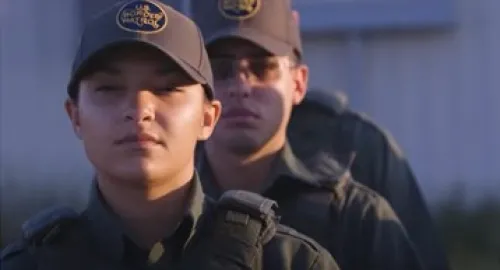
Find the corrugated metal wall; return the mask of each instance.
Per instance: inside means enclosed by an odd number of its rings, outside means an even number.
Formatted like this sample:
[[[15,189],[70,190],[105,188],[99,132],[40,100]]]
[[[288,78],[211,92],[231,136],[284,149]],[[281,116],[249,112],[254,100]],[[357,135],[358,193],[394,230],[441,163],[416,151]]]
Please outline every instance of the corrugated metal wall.
[[[437,32],[422,32],[378,33],[362,35],[363,42],[357,54],[341,36],[311,37],[305,40],[306,58],[312,69],[311,86],[326,89],[344,89],[349,95],[353,106],[369,115],[391,131],[407,154],[427,196],[433,199],[448,191],[455,181],[463,181],[475,195],[500,188],[500,167],[498,163],[500,155],[500,108],[497,104],[500,99],[500,17],[496,15],[500,9],[500,0],[458,0],[458,25],[454,30]],[[352,83],[353,74],[360,82]]]

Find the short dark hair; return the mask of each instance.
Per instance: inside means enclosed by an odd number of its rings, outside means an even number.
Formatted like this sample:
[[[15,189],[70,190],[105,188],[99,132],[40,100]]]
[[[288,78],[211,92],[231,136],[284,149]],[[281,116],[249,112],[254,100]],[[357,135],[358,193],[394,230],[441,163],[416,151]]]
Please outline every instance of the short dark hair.
[[[298,66],[302,64],[302,60],[300,56],[301,55],[299,55],[294,51],[290,56],[289,54],[289,59],[292,64],[293,64],[293,68],[294,67]]]

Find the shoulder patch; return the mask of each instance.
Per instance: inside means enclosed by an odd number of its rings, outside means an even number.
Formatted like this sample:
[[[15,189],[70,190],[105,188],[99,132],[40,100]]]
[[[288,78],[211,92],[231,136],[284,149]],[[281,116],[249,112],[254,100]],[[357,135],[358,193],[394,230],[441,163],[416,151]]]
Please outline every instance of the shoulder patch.
[[[47,240],[59,232],[60,226],[69,222],[76,221],[80,217],[79,213],[68,207],[57,206],[55,207],[49,208],[37,214],[23,223],[22,228],[23,235],[25,240],[29,242],[34,242],[43,241]]]
[[[276,226],[277,220],[276,211],[278,207],[277,202],[264,197],[259,194],[241,190],[231,190],[225,192],[218,201],[217,208],[228,211],[225,218],[227,222],[248,226],[249,223],[248,216],[259,221],[258,227],[260,227],[262,232],[259,237],[262,244],[268,243],[276,233]]]

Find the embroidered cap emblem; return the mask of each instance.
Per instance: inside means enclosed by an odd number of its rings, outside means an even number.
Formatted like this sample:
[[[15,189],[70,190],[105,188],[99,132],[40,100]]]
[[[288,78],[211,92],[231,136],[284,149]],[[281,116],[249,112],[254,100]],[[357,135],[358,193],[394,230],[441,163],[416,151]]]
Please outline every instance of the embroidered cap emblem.
[[[165,10],[158,4],[144,0],[139,0],[130,2],[122,6],[118,12],[116,17],[116,21],[119,27],[126,31],[149,34],[156,33],[163,30],[166,27],[168,20]]]
[[[221,11],[222,16],[228,19],[239,20],[243,20],[251,18],[257,14],[261,6],[261,0],[220,0],[218,5],[220,13]]]

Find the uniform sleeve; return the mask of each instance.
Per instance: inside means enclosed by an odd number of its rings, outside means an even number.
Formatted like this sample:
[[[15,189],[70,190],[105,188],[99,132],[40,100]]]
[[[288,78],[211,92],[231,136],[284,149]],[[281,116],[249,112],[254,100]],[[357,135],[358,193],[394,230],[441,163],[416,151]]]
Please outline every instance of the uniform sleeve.
[[[409,236],[414,243],[424,262],[429,269],[449,269],[446,254],[437,234],[433,221],[413,173],[405,157],[396,142],[389,134],[369,125],[364,122],[365,128],[355,136],[360,144],[357,148],[357,155],[352,168],[353,178],[376,191],[388,201],[405,227]]]
[[[309,270],[340,270],[340,269],[336,262],[330,253],[324,249],[321,249],[317,257],[317,258]]]
[[[279,224],[277,227],[276,233],[272,240],[265,245],[264,244],[263,265],[263,270],[269,270],[338,270],[340,269],[334,257],[323,247],[313,239],[289,227]]]
[[[395,213],[385,199],[381,197],[375,197],[373,203],[365,209],[363,216],[361,228],[361,240],[366,247],[365,251],[369,253],[365,255],[369,260],[367,268],[377,270],[395,270],[399,269],[414,270],[431,269],[423,266],[420,256],[416,250],[414,244],[409,238],[404,228],[399,221]],[[366,242],[362,239],[367,239]]]

